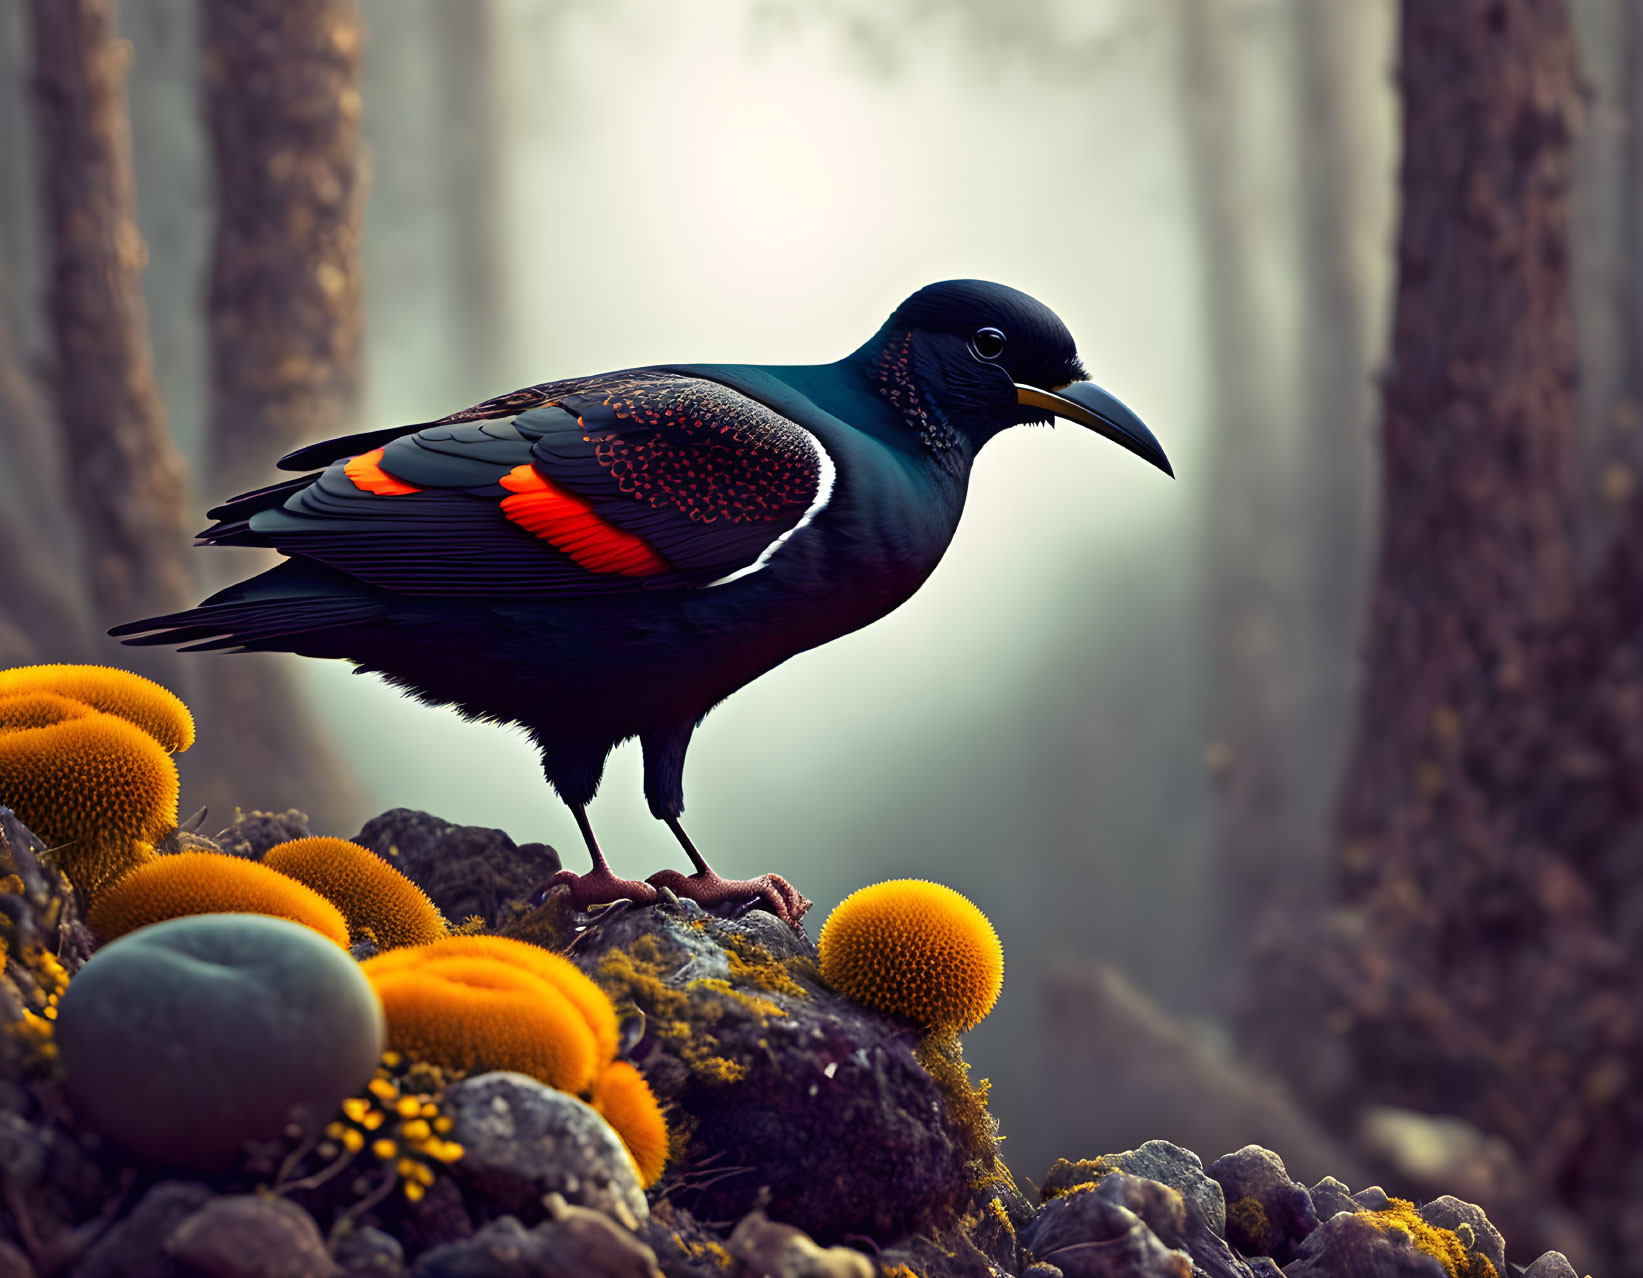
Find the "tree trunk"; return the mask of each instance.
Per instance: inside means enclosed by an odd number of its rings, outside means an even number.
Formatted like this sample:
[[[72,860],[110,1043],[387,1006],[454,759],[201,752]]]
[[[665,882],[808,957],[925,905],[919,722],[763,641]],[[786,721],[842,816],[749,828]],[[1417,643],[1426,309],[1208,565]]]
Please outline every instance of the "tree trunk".
[[[225,496],[267,483],[279,453],[346,427],[357,404],[361,375],[362,282],[359,261],[366,174],[359,129],[361,104],[357,84],[363,32],[354,0],[206,0],[203,9],[204,106],[215,173],[218,219],[210,267],[209,310],[211,373],[209,469],[214,491]]]
[[[67,500],[80,523],[93,619],[100,628],[190,604],[193,584],[183,512],[184,467],[168,435],[151,367],[139,281],[145,250],[135,223],[130,138],[122,91],[129,49],[112,35],[112,0],[30,0],[39,149],[52,256],[48,308],[53,347],[52,386],[67,458]],[[174,670],[170,654],[154,653],[136,664]]]
[[[1286,704],[1283,680],[1285,629],[1281,603],[1294,569],[1283,532],[1284,449],[1267,377],[1253,273],[1253,232],[1238,159],[1238,103],[1227,52],[1233,38],[1225,8],[1214,0],[1181,0],[1180,25],[1183,108],[1197,227],[1203,263],[1204,304],[1213,412],[1205,524],[1206,594],[1213,675],[1209,759],[1219,793],[1215,864],[1221,882],[1216,922],[1218,952],[1237,956],[1248,941],[1248,920],[1267,897],[1291,854],[1282,772]]]
[[[1578,580],[1572,476],[1576,421],[1576,355],[1569,261],[1570,185],[1582,90],[1564,0],[1403,0],[1400,54],[1404,109],[1396,304],[1381,437],[1383,522],[1367,627],[1366,678],[1340,817],[1339,912],[1300,919],[1263,949],[1255,983],[1263,1027],[1248,1040],[1337,1117],[1375,1101],[1457,1116],[1510,1140],[1532,1182],[1587,1217],[1618,1255],[1637,1255],[1643,1222],[1620,1223],[1643,1145],[1643,1103],[1629,1082],[1643,1031],[1635,982],[1619,937],[1622,904],[1602,882],[1603,859],[1631,862],[1629,827],[1643,809],[1637,770],[1643,757],[1643,522],[1613,545],[1605,574],[1586,586]]]
[[[5,289],[0,286],[0,440],[4,440],[4,460],[0,467],[0,667],[36,662],[85,659],[90,654],[90,635],[85,598],[80,589],[77,538],[55,506],[55,494],[62,492],[60,462],[51,437],[46,406],[16,356],[6,316]]]
[[[360,253],[366,174],[359,133],[361,103],[357,85],[363,29],[353,0],[205,0],[202,11],[203,102],[218,209],[208,295],[210,393],[207,452],[214,496],[225,497],[272,481],[277,457],[303,442],[350,430],[360,384],[362,308]],[[216,804],[300,809],[314,816],[316,828],[339,828],[358,817],[351,788],[307,714],[293,680],[293,663],[279,657],[239,655],[211,665],[210,712],[236,743],[229,771],[206,778],[205,792]],[[261,562],[256,556],[218,554],[218,561],[253,571]]]
[[[1569,179],[1580,92],[1573,42],[1562,0],[1458,0],[1440,5],[1404,0],[1401,47],[1404,102],[1403,205],[1392,357],[1382,429],[1383,522],[1366,648],[1367,678],[1343,811],[1347,883],[1354,893],[1384,876],[1386,845],[1412,836],[1497,833],[1491,797],[1522,763],[1477,733],[1506,691],[1521,699],[1541,677],[1532,639],[1567,616],[1576,587],[1570,466],[1575,410],[1575,352],[1568,263]],[[1423,868],[1444,873],[1442,859]]]

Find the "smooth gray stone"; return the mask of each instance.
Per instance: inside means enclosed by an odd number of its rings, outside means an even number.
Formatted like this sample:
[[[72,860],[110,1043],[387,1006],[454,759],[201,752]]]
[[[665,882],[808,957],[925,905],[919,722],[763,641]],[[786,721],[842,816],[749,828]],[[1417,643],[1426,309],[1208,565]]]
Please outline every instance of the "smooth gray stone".
[[[252,914],[210,914],[179,918],[139,929],[101,948],[72,979],[60,1005],[55,1034],[69,1098],[91,1127],[138,1159],[159,1165],[202,1170],[227,1168],[241,1158],[246,1142],[277,1139],[292,1121],[312,1131],[371,1078],[384,1046],[381,1006],[368,981],[345,952],[316,932],[286,920]]]

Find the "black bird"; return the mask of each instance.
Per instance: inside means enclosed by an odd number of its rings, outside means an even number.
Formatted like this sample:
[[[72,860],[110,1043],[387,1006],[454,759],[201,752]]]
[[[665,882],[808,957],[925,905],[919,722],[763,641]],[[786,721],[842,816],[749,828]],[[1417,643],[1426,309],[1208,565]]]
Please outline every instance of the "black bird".
[[[667,364],[530,386],[429,423],[371,431],[303,448],[281,460],[282,469],[313,471],[217,506],[201,544],[275,547],[287,560],[184,611],[115,628],[130,644],[182,643],[186,650],[284,651],[354,662],[430,703],[451,705],[467,717],[523,725],[540,750],[546,778],[572,810],[593,861],[590,874],[561,873],[579,907],[625,898],[649,901],[661,885],[706,904],[758,899],[795,924],[809,904],[779,876],[729,883],[711,871],[680,824],[683,762],[694,727],[723,699],[784,660],[877,620],[909,598],[937,566],[958,525],[974,455],[1005,428],[1063,417],[1093,430],[1173,475],[1162,448],[1134,413],[1088,380],[1069,331],[1047,307],[1019,291],[978,280],[931,284],[904,301],[868,342],[837,363],[799,366]],[[617,879],[607,867],[586,815],[611,748],[634,735],[641,739],[648,806],[676,835],[697,872],[662,871],[643,883]]]

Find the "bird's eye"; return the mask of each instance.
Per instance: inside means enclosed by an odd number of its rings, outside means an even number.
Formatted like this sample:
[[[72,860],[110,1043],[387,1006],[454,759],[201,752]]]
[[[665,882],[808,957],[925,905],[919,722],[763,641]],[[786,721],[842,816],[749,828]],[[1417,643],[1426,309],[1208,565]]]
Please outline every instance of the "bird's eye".
[[[1001,357],[1007,342],[1005,336],[999,329],[992,327],[983,327],[975,332],[971,339],[972,350],[981,359],[991,361]]]

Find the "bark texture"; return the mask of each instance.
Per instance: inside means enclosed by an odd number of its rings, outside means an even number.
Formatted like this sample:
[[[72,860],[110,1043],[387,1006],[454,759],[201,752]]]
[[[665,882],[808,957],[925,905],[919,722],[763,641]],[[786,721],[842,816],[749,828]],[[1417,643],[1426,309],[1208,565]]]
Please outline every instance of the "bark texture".
[[[139,279],[146,253],[135,223],[130,138],[122,91],[129,49],[113,35],[112,0],[29,0],[37,111],[41,182],[50,232],[49,320],[53,354],[51,383],[68,460],[66,496],[80,523],[91,608],[100,627],[192,603],[192,578],[183,514],[184,468],[167,432],[148,349]]]
[[[208,326],[210,381],[207,442],[213,495],[221,498],[271,482],[278,456],[305,441],[349,431],[359,391],[362,317],[361,227],[367,175],[360,139],[358,76],[363,30],[354,0],[205,0],[201,13],[203,104],[215,181],[217,222],[209,269]],[[230,764],[197,777],[201,799],[218,809],[295,807],[313,815],[317,828],[339,828],[350,819],[356,792],[304,707],[289,658],[240,655],[209,665],[208,708],[217,726],[235,742]],[[260,562],[251,555],[218,555],[219,567],[255,571]]]
[[[77,538],[53,498],[60,489],[60,458],[53,447],[47,406],[18,359],[5,314],[4,296],[0,296],[0,441],[4,441],[0,467],[0,667],[33,662],[83,659],[89,654],[90,632],[78,572]]]
[[[1583,1217],[1595,1246],[1575,1262],[1620,1273],[1643,1244],[1643,1214],[1629,1189],[1643,1176],[1639,1003],[1626,937],[1643,919],[1643,897],[1618,890],[1635,877],[1636,821],[1643,812],[1643,607],[1638,604],[1643,518],[1615,538],[1602,573],[1582,581],[1575,539],[1576,354],[1569,264],[1570,184],[1582,99],[1575,47],[1564,0],[1404,0],[1399,50],[1404,113],[1396,305],[1381,436],[1382,522],[1365,645],[1365,679],[1340,816],[1339,910],[1269,931],[1256,964],[1261,1033],[1250,1041],[1342,1122],[1373,1101],[1457,1116],[1509,1140],[1532,1184]],[[1327,1035],[1290,1029],[1309,1022],[1329,1026]]]
[[[267,483],[277,456],[303,442],[340,431],[356,406],[360,382],[362,307],[360,244],[367,174],[360,138],[361,103],[357,85],[363,31],[354,0],[206,0],[202,12],[204,112],[209,134],[218,212],[208,295],[211,359],[209,457],[213,491],[226,495]]]

